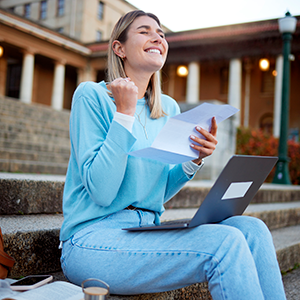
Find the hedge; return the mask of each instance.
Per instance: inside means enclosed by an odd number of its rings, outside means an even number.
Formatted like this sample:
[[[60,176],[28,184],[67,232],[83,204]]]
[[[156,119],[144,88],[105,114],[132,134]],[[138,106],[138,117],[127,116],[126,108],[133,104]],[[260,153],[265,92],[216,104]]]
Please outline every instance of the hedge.
[[[279,140],[273,136],[267,134],[260,130],[257,130],[245,128],[238,128],[237,135],[236,154],[249,155],[274,156],[278,156],[278,148]],[[290,177],[292,184],[296,185],[300,185],[300,144],[292,140],[288,140],[288,156],[290,160],[289,169]],[[273,177],[275,172],[275,167],[266,180],[266,182],[272,182]]]

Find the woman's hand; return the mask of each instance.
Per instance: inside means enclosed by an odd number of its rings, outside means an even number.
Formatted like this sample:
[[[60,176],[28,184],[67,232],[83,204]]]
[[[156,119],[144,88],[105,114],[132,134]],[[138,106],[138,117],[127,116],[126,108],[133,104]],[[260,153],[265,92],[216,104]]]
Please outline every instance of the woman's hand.
[[[199,151],[199,155],[198,159],[192,161],[195,162],[193,163],[200,164],[202,160],[202,159],[206,157],[211,155],[215,149],[218,142],[216,138],[217,130],[217,125],[215,117],[213,117],[212,120],[212,124],[210,132],[207,131],[197,126],[196,129],[205,139],[198,137],[194,136],[194,135],[190,136],[190,138],[194,143],[191,144],[191,147],[196,150]]]
[[[117,112],[118,112],[129,115],[134,116],[135,111],[138,98],[138,87],[132,82],[130,78],[117,78],[112,82],[110,83],[109,88],[111,91],[117,108]]]

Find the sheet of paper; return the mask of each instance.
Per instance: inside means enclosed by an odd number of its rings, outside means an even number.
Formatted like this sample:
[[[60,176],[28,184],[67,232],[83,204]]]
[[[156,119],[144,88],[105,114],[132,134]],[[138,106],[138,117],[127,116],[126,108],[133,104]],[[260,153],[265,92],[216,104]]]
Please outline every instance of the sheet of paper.
[[[209,131],[211,127],[211,120],[215,116],[217,124],[230,117],[239,110],[227,104],[219,105],[207,103],[203,103],[195,108],[173,117],[169,119],[156,138],[150,147],[130,152],[129,155],[157,160],[164,163],[175,164],[181,163],[198,158],[198,152],[190,147],[191,141],[189,137],[193,134],[199,137],[199,133],[194,129],[197,125]]]

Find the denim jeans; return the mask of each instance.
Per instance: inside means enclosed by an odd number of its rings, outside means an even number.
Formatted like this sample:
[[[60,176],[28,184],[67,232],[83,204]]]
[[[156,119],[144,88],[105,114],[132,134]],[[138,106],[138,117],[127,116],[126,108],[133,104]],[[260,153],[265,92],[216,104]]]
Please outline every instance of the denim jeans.
[[[154,223],[154,213],[137,210],[123,210],[110,216],[83,229],[63,243],[61,262],[65,276],[72,282],[78,285],[87,278],[97,278],[109,283],[111,294],[134,294],[159,292],[176,289],[196,283],[208,281],[209,289],[214,300],[219,299],[258,300],[262,299],[277,300],[286,299],[271,234],[263,222],[253,217],[241,216],[232,217],[218,224],[208,224],[189,229],[139,232],[128,232],[120,229],[126,227]]]

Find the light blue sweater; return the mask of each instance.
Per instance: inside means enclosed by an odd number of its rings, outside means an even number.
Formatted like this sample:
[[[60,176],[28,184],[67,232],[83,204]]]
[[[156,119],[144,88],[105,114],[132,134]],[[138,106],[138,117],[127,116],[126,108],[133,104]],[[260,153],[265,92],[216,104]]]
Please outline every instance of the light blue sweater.
[[[145,98],[138,100],[136,112],[141,112],[140,116],[142,124],[145,125],[145,108],[147,113],[146,129],[148,136],[147,140],[142,126],[136,119],[133,125],[132,133],[113,119],[116,109],[113,99],[108,96],[105,82],[98,83],[86,82],[79,85],[74,94],[70,119],[70,130],[71,152],[64,190],[63,201],[64,220],[59,237],[63,241],[68,239],[79,230],[109,215],[125,208],[130,205],[154,211],[157,217],[155,222],[159,223],[159,217],[164,210],[163,204],[175,195],[192,177],[187,175],[183,170],[181,164],[175,166],[161,163],[154,160],[133,157],[127,154],[131,150],[135,150],[150,146],[157,135],[169,118],[180,113],[178,104],[171,98],[165,95],[161,96],[163,109],[168,115],[157,119],[151,119],[149,109],[145,104]]]

